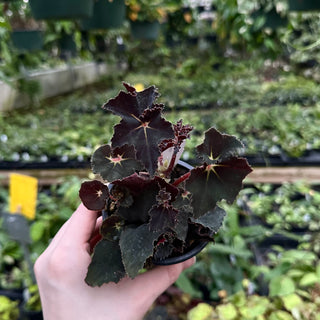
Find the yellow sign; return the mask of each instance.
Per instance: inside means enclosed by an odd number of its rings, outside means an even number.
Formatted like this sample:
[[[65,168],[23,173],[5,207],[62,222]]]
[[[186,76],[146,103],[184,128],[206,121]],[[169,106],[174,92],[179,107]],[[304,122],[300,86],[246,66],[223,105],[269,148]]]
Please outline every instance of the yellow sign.
[[[136,83],[134,86],[137,92],[143,91],[144,89],[144,85],[141,83]]]
[[[38,181],[36,178],[24,175],[12,173],[10,176],[10,204],[9,209],[11,213],[18,213],[23,214],[26,218],[30,219],[34,219],[36,211],[37,191]]]

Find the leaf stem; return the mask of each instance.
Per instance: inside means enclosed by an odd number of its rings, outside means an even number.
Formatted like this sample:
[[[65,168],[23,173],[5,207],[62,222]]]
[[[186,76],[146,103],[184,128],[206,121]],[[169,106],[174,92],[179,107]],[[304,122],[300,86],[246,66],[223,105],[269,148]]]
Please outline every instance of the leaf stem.
[[[170,175],[174,167],[175,162],[177,153],[174,153],[171,158],[171,159],[170,163],[168,167],[164,173],[164,174],[167,179]]]
[[[190,170],[189,172],[188,172],[177,179],[172,183],[173,186],[177,186],[181,183],[189,178],[191,174]]]

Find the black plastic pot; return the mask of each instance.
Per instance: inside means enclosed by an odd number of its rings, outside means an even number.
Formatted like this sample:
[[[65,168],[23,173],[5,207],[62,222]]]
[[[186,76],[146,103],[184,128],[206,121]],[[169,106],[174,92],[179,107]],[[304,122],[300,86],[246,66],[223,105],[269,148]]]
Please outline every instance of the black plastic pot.
[[[20,315],[19,320],[43,320],[43,316],[42,311],[34,311],[26,310],[23,306],[20,309]]]
[[[23,289],[6,289],[0,288],[0,296],[5,296],[11,300],[17,301],[15,300],[22,301],[23,299]]]
[[[103,0],[99,0],[94,2],[94,8],[92,17],[88,19],[82,20],[81,25],[82,23],[82,29],[85,30],[108,29],[113,28],[119,28],[123,25],[125,18],[125,13],[126,9],[124,0],[108,1]]]
[[[131,34],[134,39],[147,40],[155,40],[159,37],[160,29],[160,23],[157,21],[152,22],[146,21],[138,21],[132,22],[132,20],[130,24],[131,28]]]
[[[320,11],[320,3],[319,1],[311,0],[289,0],[289,11]]]
[[[77,54],[77,48],[73,35],[64,34],[59,40],[58,42],[60,50],[60,55],[63,57],[75,57]]]
[[[43,46],[43,35],[42,31],[36,30],[22,30],[20,31],[13,31],[11,34],[11,39],[13,44],[16,48],[17,49],[22,52],[29,51],[34,51],[41,50]]]
[[[270,10],[269,12],[265,12],[263,8],[261,8],[253,13],[252,16],[253,19],[256,19],[262,16],[266,19],[265,20],[263,27],[266,28],[270,28],[274,30],[280,27],[284,27],[288,25],[288,21],[287,17],[283,17],[274,9]]]
[[[93,9],[94,1],[90,0],[30,0],[29,3],[31,8],[32,14],[36,20],[52,20],[75,19],[80,19],[87,18],[91,17],[93,13]]]
[[[162,260],[157,260],[153,259],[153,264],[156,265],[170,265],[180,263],[189,259],[201,252],[206,246],[209,242],[205,241],[197,241],[183,254],[178,256],[170,257],[167,258]]]

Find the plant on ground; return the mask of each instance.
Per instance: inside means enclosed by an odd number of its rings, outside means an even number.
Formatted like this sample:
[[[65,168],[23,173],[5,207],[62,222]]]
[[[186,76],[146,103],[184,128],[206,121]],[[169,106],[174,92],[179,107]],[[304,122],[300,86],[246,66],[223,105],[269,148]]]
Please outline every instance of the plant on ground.
[[[304,228],[311,231],[318,231],[320,227],[320,217],[319,213],[320,199],[319,191],[305,182],[299,182],[295,183],[285,183],[270,192],[265,192],[259,188],[248,198],[248,205],[250,206],[252,213],[263,219],[264,222],[270,225],[275,229],[282,230],[286,230],[290,231],[294,228]]]
[[[178,279],[177,286],[195,298],[201,298],[205,301],[207,300],[220,301],[223,297],[232,295],[243,289],[243,280],[252,274],[251,268],[254,264],[254,255],[250,247],[250,245],[264,238],[266,234],[266,229],[262,226],[245,226],[241,220],[241,216],[243,216],[242,210],[240,204],[244,196],[251,188],[244,188],[241,192],[236,203],[231,206],[223,206],[227,213],[226,218],[220,232],[217,236],[215,245],[206,248],[197,256],[197,264],[185,271],[182,277]],[[250,287],[250,291],[254,292],[259,289],[255,281],[251,280]]]
[[[19,316],[18,301],[11,301],[8,297],[4,296],[0,296],[0,318],[3,320],[17,320]]]
[[[161,20],[165,17],[166,13],[165,8],[165,0],[154,0],[150,1],[144,0],[126,0],[127,9],[127,13],[129,20],[133,21],[147,21],[151,22]]]
[[[25,298],[24,309],[28,311],[41,311],[41,303],[40,296],[38,288],[39,287],[35,284],[31,284],[27,289],[25,294]]]
[[[251,279],[243,279],[243,289],[232,295],[224,297],[221,303],[215,306],[202,302],[188,312],[188,320],[208,319],[249,320],[249,319],[256,320],[318,320],[320,308],[320,289],[319,285],[320,277],[320,266],[318,257],[313,253],[304,249],[286,250],[278,246],[269,254],[269,260],[268,265],[260,266],[253,266],[255,273],[254,277],[259,275],[262,271],[269,289],[268,295],[264,296],[260,296],[255,294],[249,294],[248,290]]]

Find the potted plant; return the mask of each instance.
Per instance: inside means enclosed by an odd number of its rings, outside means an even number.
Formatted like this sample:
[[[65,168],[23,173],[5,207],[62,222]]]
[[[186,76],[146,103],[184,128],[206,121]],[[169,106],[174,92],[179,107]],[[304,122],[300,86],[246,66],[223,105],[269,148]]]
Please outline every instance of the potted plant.
[[[13,301],[8,298],[8,297],[0,295],[0,319],[17,320],[19,316],[18,301]]]
[[[46,43],[47,47],[51,48],[51,51],[57,51],[52,48],[58,49],[59,55],[62,59],[66,59],[77,56],[78,52],[78,48],[80,45],[75,41],[81,37],[81,34],[77,27],[77,24],[73,21],[46,21]]]
[[[288,21],[287,17],[277,11],[275,7],[273,7],[270,9],[262,7],[258,8],[260,9],[254,11],[252,14],[252,18],[255,20],[260,18],[264,19],[262,27],[267,28],[271,28],[269,29],[275,30],[281,27],[285,27],[288,25]]]
[[[128,18],[129,18],[131,30],[131,34],[134,39],[155,40],[158,38],[160,30],[160,21],[162,21],[165,16],[165,11],[163,8],[163,4],[161,0],[155,0],[151,1],[145,0],[128,0],[127,3]]]
[[[289,10],[292,11],[315,11],[320,10],[320,4],[318,1],[310,0],[289,0]]]
[[[7,17],[10,24],[12,30],[11,35],[11,40],[15,48],[23,52],[28,51],[32,51],[41,50],[43,46],[43,34],[42,30],[43,28],[42,24],[34,20],[28,7],[26,3],[22,2],[13,2],[4,6],[4,11]]]
[[[41,320],[43,319],[41,302],[38,287],[36,284],[31,284],[25,291],[25,299],[20,309],[21,309],[21,320]]]
[[[124,0],[95,0],[94,3],[93,15],[89,18],[81,21],[83,31],[84,30],[107,29],[114,28],[118,28],[122,26],[124,22],[126,9],[125,2]]]
[[[117,282],[126,275],[133,279],[142,268],[162,263],[168,258],[170,263],[175,263],[191,257],[190,251],[194,254],[206,244],[211,241],[223,222],[225,211],[217,205],[223,199],[230,203],[234,201],[242,186],[242,180],[252,171],[246,159],[237,156],[243,147],[242,143],[233,136],[222,134],[213,128],[206,131],[204,142],[197,147],[200,163],[195,169],[183,164],[177,165],[185,143],[192,129],[191,125],[184,125],[181,119],[174,125],[162,117],[164,105],[155,101],[159,94],[154,85],[138,93],[130,84],[124,83],[127,92],[122,91],[114,98],[110,100],[102,107],[123,118],[115,127],[111,144],[102,145],[93,153],[91,162],[93,172],[100,175],[100,179],[83,182],[79,191],[80,199],[89,210],[101,210],[103,214],[103,221],[100,232],[102,238],[95,247],[91,263],[85,280],[89,285],[94,286],[109,282]]]

